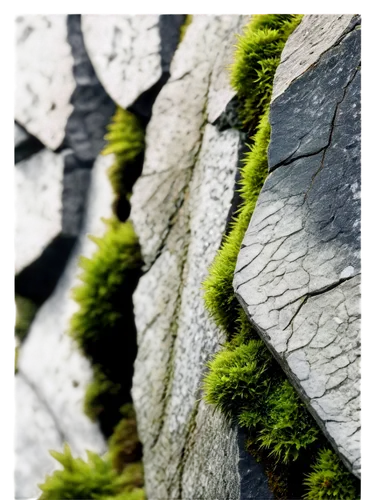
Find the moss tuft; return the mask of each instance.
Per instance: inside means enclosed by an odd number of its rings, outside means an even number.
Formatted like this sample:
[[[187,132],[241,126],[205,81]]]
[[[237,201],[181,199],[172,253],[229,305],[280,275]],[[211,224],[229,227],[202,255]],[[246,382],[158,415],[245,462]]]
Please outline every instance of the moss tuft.
[[[141,173],[143,162],[145,142],[143,126],[138,118],[128,111],[118,107],[110,123],[107,128],[108,132],[103,138],[108,142],[102,153],[103,155],[114,154],[116,159],[113,164],[108,170],[108,176],[115,194],[115,199],[112,206],[113,211],[120,221],[126,221],[130,213],[130,205],[129,200],[134,183]]]
[[[243,35],[239,37],[235,58],[231,74],[231,83],[242,103],[240,112],[245,128],[252,128],[258,123],[259,117],[265,113],[271,97],[274,74],[279,63],[282,50],[288,37],[301,21],[302,16],[298,15],[255,15],[244,29]]]
[[[15,334],[21,342],[26,338],[28,331],[38,309],[38,305],[31,300],[16,294],[15,298],[16,306],[16,313]]]
[[[52,475],[46,477],[45,482],[38,487],[43,491],[38,500],[136,500],[145,498],[143,490],[139,487],[143,486],[143,474],[142,463],[127,465],[122,474],[118,474],[113,467],[108,457],[102,458],[93,452],[87,451],[87,462],[79,458],[73,458],[69,445],[65,445],[62,453],[51,451],[51,455],[62,465],[64,469],[54,471]]]
[[[130,404],[125,404],[120,410],[123,416],[122,420],[117,425],[112,435],[109,440],[109,452],[114,467],[119,474],[128,464],[140,461],[142,456],[142,446],[139,440],[137,432],[136,417],[133,406]]]
[[[237,214],[233,220],[230,233],[225,236],[223,244],[219,250],[209,270],[209,274],[203,285],[205,292],[205,305],[218,325],[222,327],[230,338],[233,332],[237,330],[239,313],[241,308],[234,294],[233,287],[233,278],[238,254],[252,215],[259,194],[268,173],[267,149],[270,137],[270,127],[268,119],[268,112],[261,119],[254,138],[254,143],[247,153],[242,170],[241,187],[240,191],[243,201]]]
[[[355,480],[353,476],[347,471],[343,467],[339,459],[331,449],[323,449],[320,452],[316,462],[312,467],[313,471],[307,475],[304,484],[309,488],[303,498],[307,500],[319,500],[338,499],[342,500],[355,499],[359,499],[360,495],[359,482]]]

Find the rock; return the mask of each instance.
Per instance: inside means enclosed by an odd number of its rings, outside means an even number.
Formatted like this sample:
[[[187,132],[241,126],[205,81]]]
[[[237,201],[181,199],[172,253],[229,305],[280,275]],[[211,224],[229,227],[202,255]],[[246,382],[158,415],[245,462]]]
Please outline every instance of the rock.
[[[42,143],[51,149],[57,149],[63,142],[67,120],[73,109],[70,103],[70,98],[75,87],[72,70],[73,66],[73,60],[70,47],[67,41],[67,15],[24,15],[16,18],[16,48],[17,52],[16,71],[15,119],[31,134],[38,138]]]
[[[360,318],[359,287],[360,275],[360,31],[353,24],[351,32],[344,29],[351,20],[347,19],[342,27],[343,36],[337,44],[338,33],[316,63],[295,79],[286,66],[275,77],[292,81],[284,92],[275,99],[271,106],[271,140],[268,153],[270,173],[263,187],[239,254],[234,281],[235,292],[252,322],[307,404],[310,411],[350,471],[360,478],[359,364]],[[308,16],[303,28],[314,40],[315,16]],[[300,37],[296,36],[293,43],[295,50],[302,51]],[[294,53],[291,38],[287,43],[288,53]]]
[[[15,170],[16,190],[16,232],[15,239],[16,251],[15,268],[18,273],[37,258],[49,244],[53,238],[59,234],[61,230],[62,193],[63,171],[63,156],[44,149],[30,158],[16,164]]]
[[[240,133],[231,129],[220,132],[209,121],[206,108],[210,98],[212,103],[211,118],[225,109],[233,94],[225,90],[228,81],[221,74],[225,65],[219,55],[224,42],[234,43],[236,33],[246,18],[240,16],[195,16],[171,63],[171,76],[156,99],[146,135],[146,154],[142,175],[134,186],[131,217],[140,240],[146,270],[134,294],[134,306],[138,337],[138,348],[132,393],[137,415],[138,430],[143,444],[146,487],[148,498],[240,498],[241,482],[239,470],[240,457],[237,430],[228,428],[222,416],[215,414],[201,399],[201,384],[207,362],[219,348],[225,337],[209,317],[204,305],[201,284],[220,244],[232,198],[237,165]],[[221,84],[211,88],[211,77],[214,67]]]
[[[49,449],[61,450],[65,437],[60,430],[54,414],[40,397],[33,385],[29,383],[22,373],[18,372],[15,382],[16,408],[15,423],[16,432],[15,437],[15,461],[16,465],[15,486],[15,498],[36,498],[41,492],[36,485],[44,482],[46,474],[51,474],[56,468],[56,461],[48,454]]]
[[[14,126],[15,155],[15,163],[17,163],[28,158],[39,151],[44,148],[43,144],[37,139],[31,135],[23,128],[19,124],[15,123]]]
[[[245,24],[245,16],[211,16],[195,15],[193,21],[176,52],[171,65],[171,77],[161,91],[153,107],[153,114],[147,129],[147,145],[142,177],[138,180],[134,188],[132,200],[133,211],[131,216],[135,224],[136,231],[139,237],[146,266],[150,266],[160,252],[170,226],[184,199],[186,187],[190,180],[202,139],[202,128],[206,122],[205,109],[207,104],[210,86],[211,74],[223,43],[229,40],[235,41],[235,34],[240,28],[241,22]],[[224,107],[227,103],[221,102]]]
[[[82,15],[82,29],[86,48],[100,80],[114,101],[124,109],[129,107],[144,91],[148,89],[160,79],[162,72],[160,50],[159,15],[142,15],[138,16],[130,15]]]
[[[35,496],[29,485],[35,484],[49,472],[51,467],[47,450],[59,446],[64,441],[68,442],[73,452],[85,458],[85,449],[101,453],[105,452],[105,443],[97,425],[90,422],[83,412],[83,399],[85,387],[91,379],[92,371],[89,363],[79,352],[77,346],[67,334],[70,318],[78,307],[71,297],[71,289],[79,283],[78,276],[80,272],[77,261],[79,255],[90,256],[96,248],[95,244],[87,238],[87,234],[102,235],[105,227],[100,217],[110,218],[111,214],[112,190],[106,175],[106,169],[113,160],[112,156],[98,158],[92,173],[92,181],[84,225],[79,241],[69,262],[53,294],[39,310],[32,324],[27,338],[20,348],[18,364],[19,372],[16,378],[22,377],[16,386],[17,398],[22,399],[25,392],[28,399],[17,407],[17,450],[24,450],[17,455],[16,470],[16,482],[20,497],[27,498]],[[46,432],[35,432],[35,428],[30,424],[30,405],[25,403],[29,400],[37,409],[41,416],[34,415],[34,419],[38,418],[39,425],[46,426]],[[29,458],[34,452],[36,456],[44,457],[38,462]]]

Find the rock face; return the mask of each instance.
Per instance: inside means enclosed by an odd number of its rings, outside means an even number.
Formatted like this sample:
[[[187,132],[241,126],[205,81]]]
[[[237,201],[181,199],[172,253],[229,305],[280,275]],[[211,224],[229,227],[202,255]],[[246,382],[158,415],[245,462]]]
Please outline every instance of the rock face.
[[[61,154],[55,154],[45,149],[27,159],[16,164],[15,172],[16,190],[16,233],[15,237],[16,253],[15,269],[17,273],[37,258],[51,241],[61,230],[63,163],[63,158]]]
[[[296,53],[302,59],[303,48],[307,53],[316,39],[315,16],[305,16],[300,26],[287,42],[275,80],[275,93],[271,107],[271,140],[268,153],[270,173],[261,192],[238,258],[234,282],[235,291],[250,319],[308,405],[309,409],[345,464],[356,476],[360,477],[360,404],[359,400],[360,306],[360,33],[358,19],[351,16],[322,16],[318,37],[327,41],[316,49],[320,55],[301,70],[292,61]]]
[[[140,95],[158,82],[162,75],[161,39],[159,29],[159,15],[144,15],[140,16],[124,15],[83,15],[82,20],[82,27],[86,46],[99,78],[111,96],[121,107],[126,108],[133,104]]]
[[[70,98],[75,86],[72,69],[73,63],[70,46],[67,41],[67,15],[50,15],[46,16],[34,15],[28,15],[16,18],[16,44],[17,49],[16,72],[15,119],[49,148],[55,149],[61,145],[65,134],[64,130],[69,116],[73,108],[70,103]]]
[[[146,137],[147,148],[143,173],[134,188],[131,214],[141,245],[147,271],[140,281],[134,296],[135,315],[138,334],[138,355],[136,360],[132,394],[137,414],[138,431],[143,444],[146,487],[150,500],[170,498],[218,498],[239,499],[245,475],[240,473],[242,460],[237,429],[229,428],[221,415],[213,413],[201,399],[201,383],[207,361],[220,347],[223,335],[208,316],[204,306],[201,284],[220,244],[232,198],[240,140],[240,134],[231,128],[221,132],[211,124],[206,110],[216,98],[212,120],[223,111],[232,96],[226,76],[221,78],[221,88],[211,86],[211,75],[215,69],[217,75],[226,72],[225,58],[217,58],[224,43],[233,43],[246,18],[241,16],[195,16],[171,64],[171,77],[156,99]],[[271,498],[263,472],[250,467],[251,457],[247,457],[247,465],[242,468],[250,471],[260,482],[250,498]]]

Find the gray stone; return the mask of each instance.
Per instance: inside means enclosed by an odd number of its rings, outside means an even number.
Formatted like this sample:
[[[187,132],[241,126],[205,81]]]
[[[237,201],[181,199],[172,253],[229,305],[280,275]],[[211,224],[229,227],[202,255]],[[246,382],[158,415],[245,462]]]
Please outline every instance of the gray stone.
[[[160,49],[159,15],[82,15],[82,29],[84,37],[85,45],[98,77],[113,100],[123,108],[128,108],[144,91],[148,89],[160,79],[162,73]]]
[[[15,266],[16,274],[38,257],[51,241],[61,230],[61,226],[63,167],[63,158],[61,154],[56,154],[45,149],[28,159],[16,164],[15,170],[16,192],[16,199]]]
[[[20,370],[16,376],[15,385],[16,406],[15,425],[16,430],[15,437],[15,461],[16,465],[15,482],[15,499],[34,498],[39,496],[41,492],[36,485],[44,482],[46,474],[51,474],[57,467],[57,463],[49,454],[49,449],[62,450],[64,437],[56,423],[56,418],[54,414],[37,393],[34,386],[30,384]]]
[[[338,43],[327,49],[316,64],[296,79],[271,105],[270,120],[272,127],[269,155],[270,174],[263,187],[239,254],[234,281],[234,289],[249,318],[286,372],[320,426],[350,471],[360,478],[359,413],[359,357],[360,209],[360,31],[354,28]],[[312,15],[306,30],[315,31]],[[297,36],[294,43],[300,43]]]
[[[25,129],[40,140],[43,144],[52,149],[58,148],[64,139],[66,122],[73,109],[70,101],[75,85],[73,75],[73,60],[70,47],[67,41],[67,15],[24,15],[16,18],[16,48],[17,52],[16,65],[16,71],[15,118]]]
[[[201,144],[203,127],[206,120],[206,112],[212,72],[223,43],[229,40],[235,41],[235,34],[239,29],[239,24],[246,21],[243,16],[212,16],[196,15],[176,52],[171,65],[171,77],[161,91],[154,105],[152,117],[147,129],[146,141],[147,145],[143,170],[143,174],[134,187],[132,202],[133,209],[132,216],[139,237],[146,266],[150,266],[160,252],[169,229],[179,208],[184,200],[186,187],[191,178],[192,172]]]

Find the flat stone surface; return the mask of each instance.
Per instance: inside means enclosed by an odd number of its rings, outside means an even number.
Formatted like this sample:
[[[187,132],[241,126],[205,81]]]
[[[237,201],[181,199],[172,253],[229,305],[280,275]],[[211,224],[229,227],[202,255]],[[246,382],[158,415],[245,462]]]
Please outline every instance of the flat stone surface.
[[[63,179],[63,158],[61,154],[57,154],[45,149],[29,158],[16,164],[15,170],[16,192],[16,220],[15,243],[15,270],[17,274],[38,257],[51,241],[61,230],[61,222]]]
[[[73,108],[69,102],[75,86],[73,75],[73,60],[70,46],[67,41],[67,15],[24,15],[16,18],[16,68],[15,119],[33,135],[49,148],[54,149],[60,146],[64,138],[66,123]]]
[[[145,263],[149,266],[160,252],[176,213],[183,202],[186,188],[191,178],[192,170],[198,154],[202,138],[202,128],[207,119],[207,107],[212,72],[223,43],[230,39],[234,40],[242,16],[212,16],[198,15],[193,17],[193,21],[175,54],[171,66],[171,77],[161,91],[154,104],[151,120],[147,128],[145,160],[142,177],[135,183],[132,199],[132,212],[131,217],[134,223],[136,232],[139,236]]]
[[[360,477],[359,415],[360,341],[359,322],[360,312],[359,291],[360,269],[360,31],[354,28],[340,43],[325,52],[317,64],[297,79],[271,105],[271,141],[268,154],[271,173],[265,182],[239,254],[234,281],[235,292],[252,322],[272,351],[307,404],[309,409],[346,465],[356,476]]]
[[[160,49],[159,20],[159,15],[82,15],[82,29],[84,37],[85,45],[98,77],[113,100],[123,108],[127,108],[145,91],[158,81],[162,73]]]

